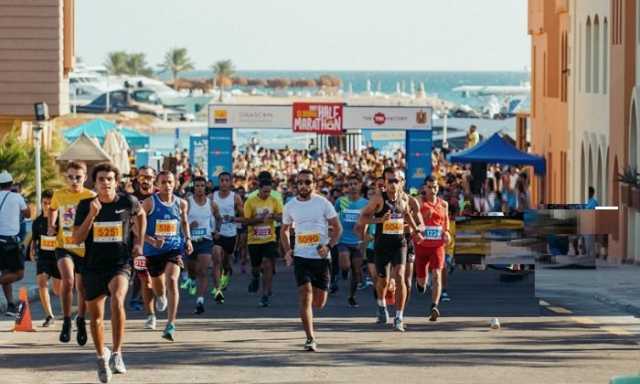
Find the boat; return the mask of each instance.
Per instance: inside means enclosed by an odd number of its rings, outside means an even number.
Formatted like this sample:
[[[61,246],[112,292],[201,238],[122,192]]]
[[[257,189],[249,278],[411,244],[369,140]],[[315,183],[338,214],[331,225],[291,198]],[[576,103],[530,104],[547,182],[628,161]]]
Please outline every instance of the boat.
[[[452,91],[460,93],[465,97],[469,97],[473,95],[483,96],[496,95],[529,95],[531,92],[531,85],[529,82],[525,82],[519,85],[511,85],[507,86],[499,85],[464,85],[453,88]]]

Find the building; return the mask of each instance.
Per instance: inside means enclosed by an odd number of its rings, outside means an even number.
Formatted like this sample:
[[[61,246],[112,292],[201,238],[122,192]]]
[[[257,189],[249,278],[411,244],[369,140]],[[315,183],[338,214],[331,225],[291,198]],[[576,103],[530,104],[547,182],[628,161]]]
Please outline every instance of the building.
[[[74,0],[38,0],[28,1],[0,0],[0,135],[15,127],[19,127],[23,121],[32,121],[34,114],[34,103],[45,101],[52,117],[63,115],[69,113],[69,87],[68,74],[73,69],[75,57],[74,50]]]
[[[570,138],[568,122],[568,82],[569,78],[568,61],[569,0],[529,0],[528,19],[528,31],[532,40],[532,88],[530,117],[532,137],[531,148],[532,152],[544,156],[546,161],[546,173],[544,180],[534,179],[532,183],[532,197],[534,203],[567,203],[568,181],[573,177],[570,173],[573,168],[569,165]]]

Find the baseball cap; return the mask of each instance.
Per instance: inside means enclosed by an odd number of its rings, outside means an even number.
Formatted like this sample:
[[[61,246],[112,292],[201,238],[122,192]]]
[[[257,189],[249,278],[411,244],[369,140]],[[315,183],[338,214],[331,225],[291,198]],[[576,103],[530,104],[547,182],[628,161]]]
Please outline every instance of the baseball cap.
[[[13,179],[11,174],[5,170],[1,172],[0,173],[0,184],[3,184],[13,182]]]

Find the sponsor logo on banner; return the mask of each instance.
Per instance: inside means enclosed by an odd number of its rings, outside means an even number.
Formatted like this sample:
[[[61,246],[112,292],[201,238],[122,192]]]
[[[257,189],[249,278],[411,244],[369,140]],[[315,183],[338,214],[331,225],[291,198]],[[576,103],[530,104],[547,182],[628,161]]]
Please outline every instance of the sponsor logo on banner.
[[[373,120],[375,124],[380,125],[384,124],[386,120],[386,117],[384,113],[379,112],[374,115]]]
[[[228,113],[226,109],[218,109],[214,110],[214,120],[215,124],[227,124],[228,117]]]
[[[328,134],[341,134],[343,127],[343,104],[337,103],[293,103],[293,116],[292,127],[294,132],[312,132]]]
[[[427,122],[427,113],[424,111],[418,111],[416,114],[416,123],[420,125],[425,125]]]
[[[423,167],[417,167],[412,177],[415,178],[422,178],[422,179],[426,177],[426,175]]]
[[[416,129],[430,129],[431,112],[431,108],[425,107],[408,107],[378,106],[374,107],[368,106],[349,106],[344,108],[344,119],[343,128],[348,129],[376,128],[385,129],[397,129],[401,130]]]

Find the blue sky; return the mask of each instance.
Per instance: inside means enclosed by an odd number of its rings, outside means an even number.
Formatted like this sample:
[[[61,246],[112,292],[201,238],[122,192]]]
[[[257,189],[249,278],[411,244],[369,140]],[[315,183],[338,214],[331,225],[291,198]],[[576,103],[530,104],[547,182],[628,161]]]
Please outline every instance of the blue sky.
[[[527,0],[392,0],[232,0],[76,0],[77,53],[87,64],[102,64],[109,51],[120,50],[146,53],[149,63],[154,66],[160,63],[165,52],[172,47],[186,47],[197,68],[206,69],[217,60],[231,58],[239,70],[521,70],[530,63],[530,39],[527,33]]]

